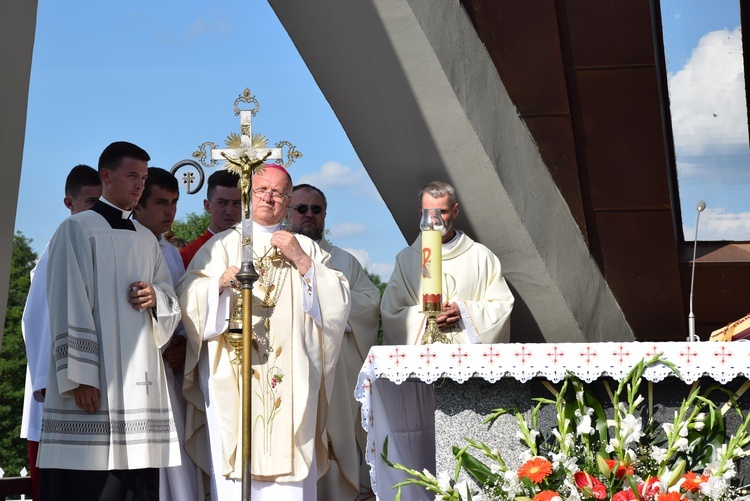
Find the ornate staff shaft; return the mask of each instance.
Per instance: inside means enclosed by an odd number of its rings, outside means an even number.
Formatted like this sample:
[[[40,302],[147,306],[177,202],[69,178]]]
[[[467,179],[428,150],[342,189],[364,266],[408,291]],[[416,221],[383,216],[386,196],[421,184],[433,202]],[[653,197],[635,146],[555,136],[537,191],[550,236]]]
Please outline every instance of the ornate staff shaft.
[[[242,497],[244,501],[249,501],[251,497],[251,460],[252,408],[252,352],[253,344],[252,321],[252,287],[259,277],[254,267],[253,260],[253,248],[252,195],[252,176],[262,163],[266,156],[262,159],[252,161],[246,157],[242,158],[239,162],[228,159],[232,163],[239,168],[240,182],[239,186],[242,192],[242,201],[244,206],[242,224],[242,261],[240,271],[235,275],[241,286],[242,302],[243,306],[242,313],[242,432]]]
[[[243,500],[250,501],[251,469],[250,459],[251,455],[251,442],[252,380],[252,290],[254,282],[258,279],[258,275],[253,265],[252,258],[252,244],[245,244],[246,237],[244,232],[245,226],[245,221],[243,221],[243,260],[240,271],[236,276],[241,284],[243,305],[242,318],[242,333],[243,337],[242,352],[242,475],[243,482],[242,491]],[[245,259],[245,248],[250,248],[250,260]],[[252,235],[252,221],[250,220],[250,231]]]

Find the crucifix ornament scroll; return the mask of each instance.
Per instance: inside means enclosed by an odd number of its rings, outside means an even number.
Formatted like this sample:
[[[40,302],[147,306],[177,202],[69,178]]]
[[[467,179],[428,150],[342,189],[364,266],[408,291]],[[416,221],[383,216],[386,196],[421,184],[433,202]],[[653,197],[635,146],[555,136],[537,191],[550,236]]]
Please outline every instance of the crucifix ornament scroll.
[[[242,261],[240,271],[235,275],[241,286],[242,316],[241,335],[227,331],[225,335],[235,351],[235,362],[242,365],[241,391],[242,395],[242,457],[243,499],[250,500],[250,483],[251,475],[250,462],[251,412],[252,384],[251,351],[253,347],[252,318],[252,288],[258,277],[253,261],[252,184],[252,176],[263,171],[265,162],[273,162],[288,167],[296,160],[302,156],[291,143],[284,141],[277,143],[275,148],[267,148],[267,137],[252,132],[252,121],[259,109],[259,102],[246,88],[234,102],[234,114],[240,117],[240,134],[232,133],[226,138],[226,148],[218,148],[216,144],[209,142],[203,143],[192,156],[207,168],[215,167],[223,160],[226,165],[226,169],[239,175],[238,187],[242,194]],[[240,103],[251,105],[250,109],[240,109]],[[195,165],[195,161],[188,161],[184,163]],[[285,149],[287,161],[283,161]],[[172,168],[173,174],[179,164]],[[201,170],[201,182],[203,177]]]

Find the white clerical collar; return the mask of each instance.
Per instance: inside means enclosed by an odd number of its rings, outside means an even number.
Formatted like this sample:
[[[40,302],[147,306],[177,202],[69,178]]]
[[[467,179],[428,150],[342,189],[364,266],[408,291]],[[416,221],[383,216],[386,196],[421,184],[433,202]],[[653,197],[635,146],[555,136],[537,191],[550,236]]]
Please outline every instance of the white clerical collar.
[[[273,225],[267,226],[259,224],[254,222],[254,230],[257,230],[262,233],[273,233],[279,230],[281,226],[281,223],[280,223]]]
[[[122,212],[121,218],[124,219],[129,219],[132,212],[132,210],[124,210],[105,199],[102,195],[99,200],[110,206]]]
[[[455,233],[454,237],[449,241],[442,244],[443,250],[445,251],[449,251],[456,247],[457,246],[460,239],[460,235],[461,235],[460,231],[456,230]]]

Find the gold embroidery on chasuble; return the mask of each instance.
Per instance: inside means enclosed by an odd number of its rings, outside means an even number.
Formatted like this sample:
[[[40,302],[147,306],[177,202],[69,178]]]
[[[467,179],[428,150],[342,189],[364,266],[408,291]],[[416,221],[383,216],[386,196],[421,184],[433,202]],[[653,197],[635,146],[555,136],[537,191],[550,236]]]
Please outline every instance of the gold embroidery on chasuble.
[[[274,247],[269,258],[268,252],[254,263],[259,277],[253,288],[253,348],[251,353],[252,365],[252,398],[251,407],[252,421],[251,462],[253,479],[263,481],[272,481],[279,477],[294,474],[294,413],[293,390],[294,322],[294,300],[291,264],[275,254]]]

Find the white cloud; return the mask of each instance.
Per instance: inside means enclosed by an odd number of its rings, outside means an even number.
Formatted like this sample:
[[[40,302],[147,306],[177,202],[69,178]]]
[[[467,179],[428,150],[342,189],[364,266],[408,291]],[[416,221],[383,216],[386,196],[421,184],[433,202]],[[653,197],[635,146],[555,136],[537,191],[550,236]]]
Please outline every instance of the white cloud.
[[[748,130],[745,95],[741,30],[737,28],[731,31],[726,29],[709,32],[700,39],[689,60],[681,70],[669,77],[670,104],[677,157],[734,152],[739,148],[747,148]]]
[[[701,214],[698,231],[698,241],[723,240],[750,240],[750,212],[732,213],[723,208],[706,208]],[[695,235],[695,226],[689,226],[683,225],[683,229],[685,240],[692,241]]]
[[[355,257],[364,268],[367,268],[370,262],[370,256],[367,250],[361,249],[348,248],[343,248]]]
[[[383,283],[387,283],[394,269],[394,263],[386,263],[380,262],[378,263],[371,263],[367,266],[367,270],[371,273],[378,275]]]
[[[319,172],[305,175],[299,178],[298,183],[306,183],[317,187],[324,191],[327,188],[358,185],[367,179],[367,174],[363,168],[355,169],[335,161],[328,161],[322,165]]]
[[[330,230],[332,240],[349,237],[355,236],[359,235],[364,234],[366,229],[364,224],[358,223],[352,223],[346,222],[344,223],[338,224],[331,227]]]
[[[375,263],[371,262],[371,258],[368,251],[364,249],[357,249],[348,247],[343,249],[345,250],[354,256],[365,269],[371,273],[379,276],[381,281],[385,283],[389,280],[394,268],[394,263]]]

